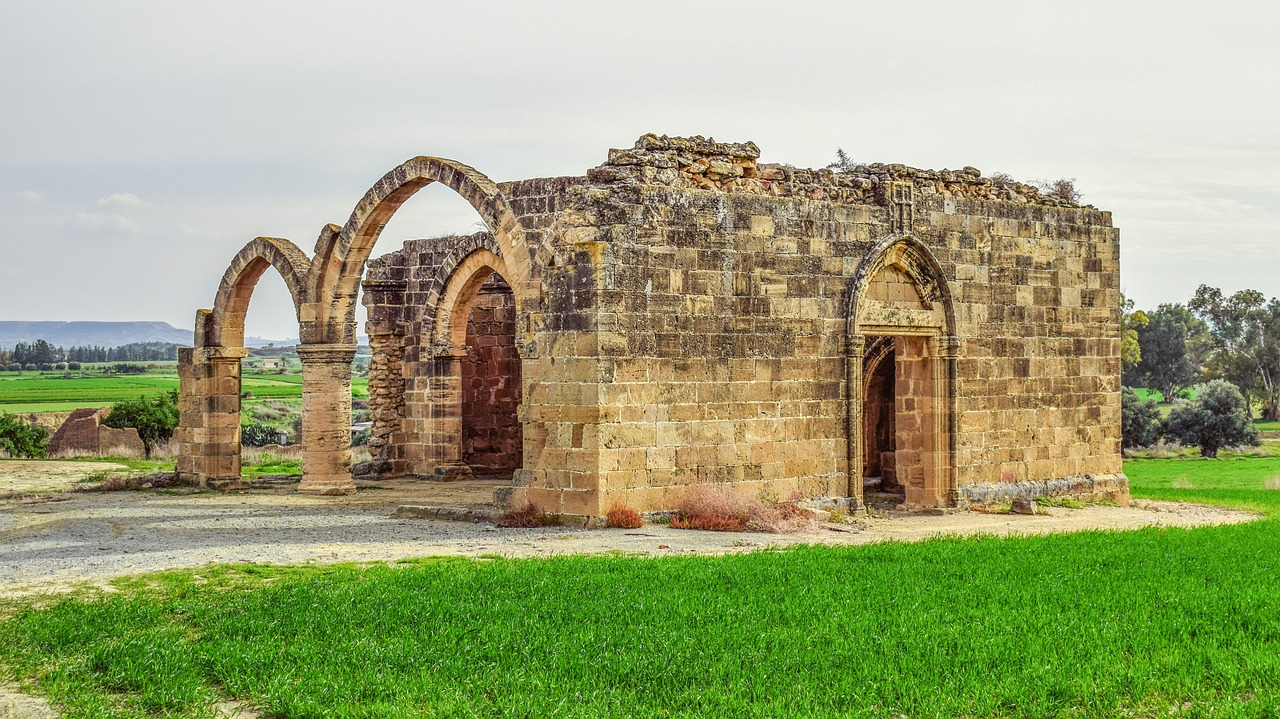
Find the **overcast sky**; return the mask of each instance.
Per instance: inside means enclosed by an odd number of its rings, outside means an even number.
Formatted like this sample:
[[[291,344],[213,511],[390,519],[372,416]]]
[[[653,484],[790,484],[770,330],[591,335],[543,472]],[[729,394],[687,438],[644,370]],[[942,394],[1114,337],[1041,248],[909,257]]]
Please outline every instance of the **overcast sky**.
[[[644,133],[709,135],[723,141],[756,141],[765,160],[818,168],[833,159],[837,145],[859,161],[1002,171],[1024,180],[1072,177],[1088,202],[1112,211],[1122,239],[1122,286],[1141,307],[1186,300],[1200,283],[1280,295],[1275,249],[1280,238],[1279,4],[1268,2],[813,2],[350,2],[62,2],[0,3],[0,320],[161,320],[189,329],[195,309],[211,305],[218,280],[234,253],[257,235],[287,237],[309,252],[323,223],[343,223],[364,191],[391,167],[416,154],[440,155],[468,163],[496,180],[581,174]],[[406,238],[477,229],[478,215],[445,188],[431,187],[409,202],[387,228],[375,254],[392,251]],[[249,309],[248,334],[272,339],[297,336],[283,283],[269,272]]]

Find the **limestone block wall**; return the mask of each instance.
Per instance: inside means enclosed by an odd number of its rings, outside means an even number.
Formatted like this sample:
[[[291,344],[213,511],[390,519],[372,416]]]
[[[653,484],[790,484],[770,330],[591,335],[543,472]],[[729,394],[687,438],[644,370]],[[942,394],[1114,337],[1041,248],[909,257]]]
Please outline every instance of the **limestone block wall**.
[[[731,482],[745,492],[773,498],[857,495],[864,475],[863,354],[873,337],[893,342],[892,432],[897,457],[886,457],[916,505],[948,504],[1000,494],[992,487],[1058,486],[1119,488],[1118,236],[1109,214],[974,170],[924,171],[898,165],[866,165],[844,174],[760,163],[755,145],[648,136],[582,176],[500,184],[528,239],[536,299],[514,307],[513,349],[520,361],[518,416],[524,449],[512,496],[552,511],[599,515],[616,503],[644,510],[671,507],[690,484]],[[398,472],[425,474],[464,457],[468,433],[463,393],[476,378],[467,374],[468,343],[442,336],[440,327],[476,299],[461,288],[468,273],[498,272],[508,260],[482,235],[415,241],[370,265],[365,283],[404,283],[371,303],[370,336],[386,337],[388,388],[399,371],[404,387],[370,400],[390,418],[386,456]]]

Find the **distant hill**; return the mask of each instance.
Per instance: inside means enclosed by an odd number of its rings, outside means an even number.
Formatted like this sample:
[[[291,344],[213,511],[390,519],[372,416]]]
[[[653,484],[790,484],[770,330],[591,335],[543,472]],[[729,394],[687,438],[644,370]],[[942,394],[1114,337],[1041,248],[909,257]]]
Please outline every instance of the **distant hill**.
[[[0,347],[11,348],[18,342],[32,342],[41,338],[53,345],[62,347],[87,346],[116,347],[132,343],[157,342],[192,345],[193,331],[176,328],[164,322],[46,322],[0,321]]]

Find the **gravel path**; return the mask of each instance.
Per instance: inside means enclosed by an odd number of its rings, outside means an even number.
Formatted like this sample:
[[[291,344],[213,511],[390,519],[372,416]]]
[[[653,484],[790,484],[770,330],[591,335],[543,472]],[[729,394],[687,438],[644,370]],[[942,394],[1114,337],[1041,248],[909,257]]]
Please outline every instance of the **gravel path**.
[[[315,497],[300,495],[289,486],[233,494],[138,492],[88,493],[57,496],[57,501],[32,502],[28,499],[0,501],[0,597],[63,589],[84,583],[101,584],[115,577],[164,569],[242,562],[283,564],[392,561],[408,557],[498,555],[516,557],[612,552],[658,555],[689,553],[717,554],[804,543],[857,544],[887,540],[914,541],[946,534],[1034,534],[1092,529],[1127,529],[1153,525],[1196,526],[1247,521],[1257,517],[1251,513],[1192,505],[1137,501],[1133,507],[1056,508],[1037,516],[997,515],[963,512],[942,516],[900,516],[862,519],[852,525],[824,525],[813,533],[792,535],[682,531],[648,524],[638,530],[502,529],[486,524],[399,518],[392,515],[399,504],[476,505],[490,494],[491,486],[400,481],[367,485],[353,497]]]

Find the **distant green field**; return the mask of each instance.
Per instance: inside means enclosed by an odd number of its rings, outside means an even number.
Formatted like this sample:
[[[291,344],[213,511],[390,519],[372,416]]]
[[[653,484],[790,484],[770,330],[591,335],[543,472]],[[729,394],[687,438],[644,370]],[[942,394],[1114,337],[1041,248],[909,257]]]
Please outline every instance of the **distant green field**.
[[[160,373],[141,375],[112,375],[65,378],[60,374],[4,373],[0,375],[0,413],[21,413],[67,411],[85,407],[100,407],[140,396],[150,397],[178,387],[177,373]],[[301,397],[301,375],[244,375],[241,389],[252,393],[254,399],[275,399]],[[360,398],[367,397],[367,378],[353,378],[353,396]]]

